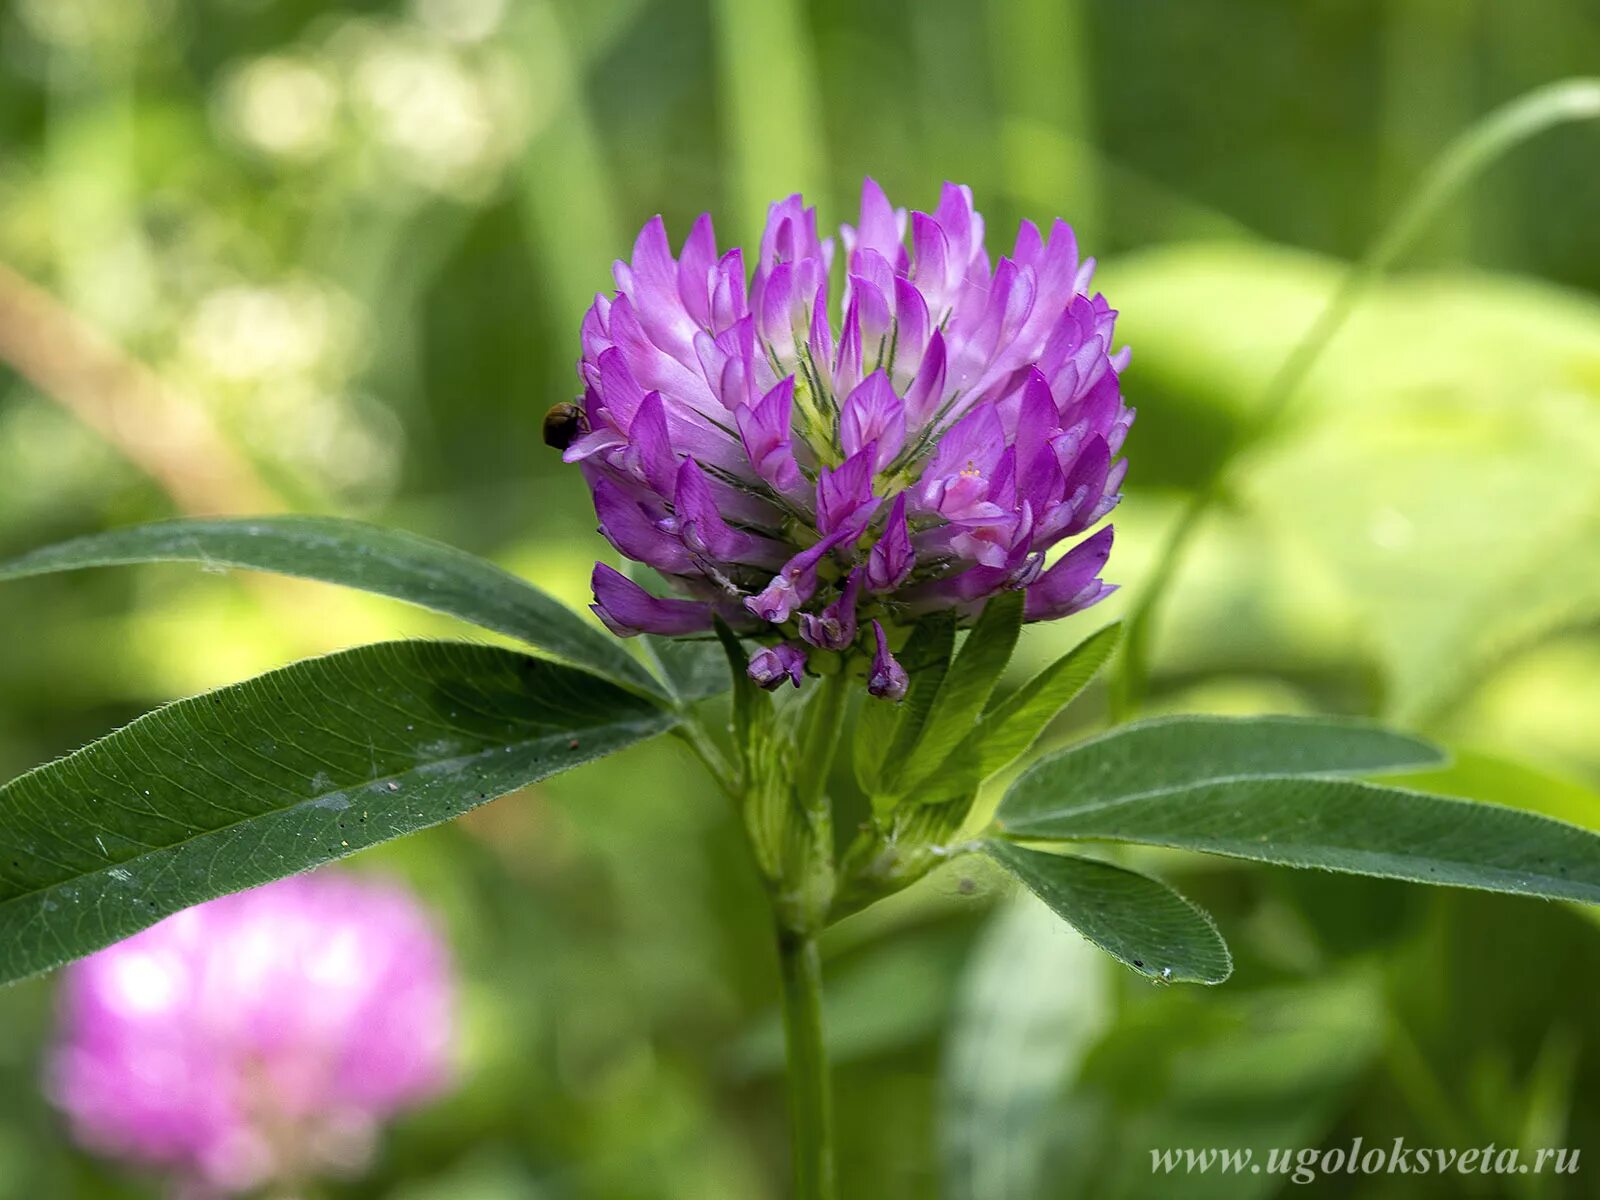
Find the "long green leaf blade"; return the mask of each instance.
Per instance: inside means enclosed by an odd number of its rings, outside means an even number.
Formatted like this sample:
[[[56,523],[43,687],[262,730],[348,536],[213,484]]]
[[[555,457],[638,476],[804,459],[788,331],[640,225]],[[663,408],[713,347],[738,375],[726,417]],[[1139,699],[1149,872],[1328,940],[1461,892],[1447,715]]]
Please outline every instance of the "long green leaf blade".
[[[989,600],[932,699],[932,704],[915,743],[901,755],[895,792],[908,795],[937,773],[951,746],[971,730],[1010,659],[1021,630],[1024,598],[1022,592],[1006,592]]]
[[[1266,776],[1337,774],[1369,774],[1439,762],[1443,756],[1433,745],[1371,723],[1338,718],[1273,716],[1244,718],[1181,716],[1121,726],[1104,735],[1046,757],[1023,774],[1008,791],[998,811],[1005,827],[1023,832],[1063,807],[1074,808],[1210,781]]]
[[[1022,755],[1040,736],[1051,721],[1079,695],[1114,653],[1120,637],[1120,625],[1114,624],[1095,633],[1039,673],[999,704],[992,704],[952,752],[930,784],[929,794],[917,798],[936,803],[972,795],[982,782]]]
[[[1001,841],[990,841],[984,848],[997,862],[1088,939],[1137,972],[1159,981],[1220,983],[1231,974],[1232,964],[1226,945],[1208,915],[1165,884],[1144,875],[1099,860],[1035,851]]]
[[[269,517],[172,520],[110,531],[39,549],[0,564],[0,580],[92,567],[154,562],[189,562],[279,573],[358,589],[405,601],[511,636],[631,689],[663,696],[662,687],[618,642],[533,585],[474,555],[420,536],[352,520],[318,516],[273,516]]]
[[[1333,778],[1267,777],[1221,781],[1100,801],[1069,802],[1007,823],[1010,834],[1031,838],[1133,842],[1206,852],[1272,863],[1600,904],[1600,836],[1575,826],[1519,810]]]
[[[294,664],[237,685],[165,706],[79,751],[0,787],[0,982],[15,980],[93,951],[192,904],[305,869],[458,815],[480,803],[659,733],[675,719],[650,701],[564,666],[496,647],[413,641],[368,646]]]

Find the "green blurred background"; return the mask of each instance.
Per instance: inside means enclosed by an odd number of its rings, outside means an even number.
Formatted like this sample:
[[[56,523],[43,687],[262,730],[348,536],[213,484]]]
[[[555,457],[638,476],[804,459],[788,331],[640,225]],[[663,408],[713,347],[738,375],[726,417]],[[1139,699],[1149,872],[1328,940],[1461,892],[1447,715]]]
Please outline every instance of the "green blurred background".
[[[758,231],[767,200],[803,188],[829,226],[850,218],[862,174],[877,176],[898,204],[931,207],[942,178],[968,182],[1001,241],[1021,216],[1075,222],[1135,356],[1124,386],[1140,412],[1111,578],[1133,585],[1102,608],[1025,637],[1019,674],[1113,617],[1148,569],[1168,522],[1332,288],[1443,142],[1503,99],[1600,62],[1600,10],[1589,0],[898,0],[0,0],[0,553],[175,512],[298,510],[370,516],[484,552],[579,605],[600,541],[580,481],[539,442],[544,408],[574,394],[579,314],[648,215],[663,212],[676,240],[708,208],[725,242]],[[846,1197],[999,1200],[1070,1197],[1600,1196],[1600,929],[1576,908],[1160,855],[1154,865],[1217,914],[1239,967],[1220,989],[1150,988],[983,879],[951,872],[836,930],[827,945]],[[1249,458],[1182,574],[1156,640],[1154,709],[1370,712],[1442,738],[1458,759],[1426,785],[1600,824],[1600,129],[1553,131],[1492,170],[1368,299],[1307,382],[1293,427]],[[363,857],[357,865],[411,878],[448,923],[463,966],[463,1085],[395,1129],[371,1175],[328,1194],[406,1200],[777,1200],[785,1136],[771,958],[761,894],[723,804],[672,745],[650,745]],[[379,600],[286,581],[154,567],[13,584],[0,591],[0,774],[66,751],[158,702],[336,646],[462,630]],[[0,1198],[141,1197],[155,1184],[74,1152],[37,1086],[53,990],[46,979],[0,992]],[[1152,1146],[1346,1146],[1355,1136],[1386,1145],[1580,1147],[1587,1170],[1574,1177],[1339,1177],[1296,1189],[1277,1176],[1151,1176]],[[1104,695],[1090,693],[1054,740],[1104,721]]]

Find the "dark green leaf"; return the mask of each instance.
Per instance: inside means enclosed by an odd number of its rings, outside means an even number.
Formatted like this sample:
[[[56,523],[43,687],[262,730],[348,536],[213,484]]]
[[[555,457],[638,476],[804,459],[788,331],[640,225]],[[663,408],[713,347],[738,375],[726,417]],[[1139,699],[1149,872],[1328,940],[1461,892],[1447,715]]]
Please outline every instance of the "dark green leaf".
[[[984,849],[1083,936],[1141,974],[1157,980],[1219,984],[1231,974],[1232,962],[1226,946],[1208,915],[1166,885],[1144,875],[1099,860],[1035,851],[1001,841],[990,841]]]
[[[163,707],[90,746],[0,787],[0,981],[14,980],[100,948],[186,906],[305,869],[460,814],[482,802],[662,732],[674,719],[655,704],[581,672],[505,649],[452,643],[400,642],[370,646],[300,662],[249,681]]]
[[[1600,903],[1600,836],[1571,825],[1517,810],[1332,778],[1263,777],[1227,780],[1097,801],[1089,788],[1073,799],[1064,779],[1057,807],[1008,822],[1008,831],[1021,837],[1122,841],[1174,847],[1275,863],[1498,891]]]
[[[306,516],[276,516],[251,518],[173,520],[111,531],[36,550],[0,564],[0,580],[82,568],[150,562],[196,562],[208,567],[232,567],[280,573],[373,592],[437,611],[518,639],[637,691],[664,696],[663,688],[619,642],[537,588],[485,560],[449,546],[408,533],[341,518]]]
[[[673,638],[646,634],[641,639],[672,694],[680,704],[692,704],[728,690],[731,680],[727,657],[718,642],[707,638]]]
[[[1208,781],[1263,776],[1331,774],[1367,774],[1439,762],[1442,756],[1432,745],[1373,724],[1337,718],[1181,716],[1128,725],[1045,758],[1019,778],[1003,799],[998,814],[1006,828],[1026,832],[1061,808],[1073,809]]]

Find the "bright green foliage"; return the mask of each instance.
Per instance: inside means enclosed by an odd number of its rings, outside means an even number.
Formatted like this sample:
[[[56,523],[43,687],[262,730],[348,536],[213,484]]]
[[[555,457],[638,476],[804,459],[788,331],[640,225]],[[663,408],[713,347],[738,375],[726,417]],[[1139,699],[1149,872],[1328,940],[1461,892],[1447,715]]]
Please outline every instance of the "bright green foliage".
[[[905,759],[897,782],[900,794],[913,793],[936,773],[951,749],[973,726],[1010,659],[1022,627],[1023,593],[1009,591],[989,600],[935,693],[928,715]]]
[[[633,689],[662,694],[661,686],[615,640],[537,588],[482,559],[439,542],[367,523],[328,517],[280,516],[237,519],[176,520],[115,530],[36,550],[0,564],[0,580],[92,567],[152,562],[197,562],[208,568],[233,567],[287,574],[381,594],[444,613],[518,639]]]
[[[909,755],[920,739],[950,667],[955,637],[954,623],[947,613],[924,619],[915,626],[899,658],[911,681],[907,696],[898,704],[866,704],[862,708],[855,741],[854,761],[858,784],[869,797],[895,795]]]
[[[1033,677],[1018,690],[997,703],[993,700],[936,771],[917,800],[931,804],[974,793],[982,781],[997,773],[1031,747],[1047,726],[1079,695],[1116,650],[1121,628],[1114,624],[1094,634]]]
[[[1147,721],[1123,727],[1050,756],[1034,766],[1012,785],[999,811],[1005,825],[1022,833],[1037,827],[1037,821],[1062,807],[1104,803],[1180,785],[1263,776],[1376,773],[1437,763],[1442,758],[1436,746],[1370,723],[1333,718],[1184,716]]]

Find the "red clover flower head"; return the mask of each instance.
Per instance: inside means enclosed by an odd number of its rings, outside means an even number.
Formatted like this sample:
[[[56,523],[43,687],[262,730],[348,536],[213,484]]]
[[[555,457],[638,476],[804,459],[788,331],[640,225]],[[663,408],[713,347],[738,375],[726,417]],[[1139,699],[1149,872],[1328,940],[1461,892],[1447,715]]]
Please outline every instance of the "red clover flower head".
[[[641,230],[630,262],[615,264],[616,295],[597,297],[582,326],[582,402],[554,410],[546,432],[586,474],[603,534],[624,556],[660,571],[680,595],[659,599],[604,563],[594,570],[595,612],[618,635],[704,633],[719,615],[737,631],[770,644],[750,661],[751,676],[768,688],[801,679],[808,656],[820,651],[870,656],[870,691],[898,699],[906,682],[883,633],[942,609],[967,622],[999,591],[1021,590],[1028,622],[1082,611],[1114,590],[1099,578],[1113,539],[1110,525],[1051,555],[1098,524],[1118,502],[1127,463],[1118,455],[1134,415],[1120,394],[1127,351],[1112,352],[1114,310],[1088,288],[1094,260],[1080,260],[1072,229],[1058,220],[1047,237],[1024,221],[1011,254],[992,266],[969,188],[946,184],[933,214],[894,209],[874,180],[866,180],[858,224],[841,229],[842,254],[818,235],[816,214],[795,195],[772,205],[752,276],[739,249],[718,252],[709,215],[701,215],[675,258],[659,216]],[[843,274],[837,324],[830,304],[837,260]]]
[[[361,1165],[383,1120],[440,1092],[449,1080],[453,1026],[452,972],[447,950],[417,902],[400,887],[327,872],[284,880],[194,907],[67,968],[61,1000],[61,1029],[48,1061],[48,1086],[79,1140],[96,1150],[170,1172],[187,1196],[218,1196],[289,1184]]]

